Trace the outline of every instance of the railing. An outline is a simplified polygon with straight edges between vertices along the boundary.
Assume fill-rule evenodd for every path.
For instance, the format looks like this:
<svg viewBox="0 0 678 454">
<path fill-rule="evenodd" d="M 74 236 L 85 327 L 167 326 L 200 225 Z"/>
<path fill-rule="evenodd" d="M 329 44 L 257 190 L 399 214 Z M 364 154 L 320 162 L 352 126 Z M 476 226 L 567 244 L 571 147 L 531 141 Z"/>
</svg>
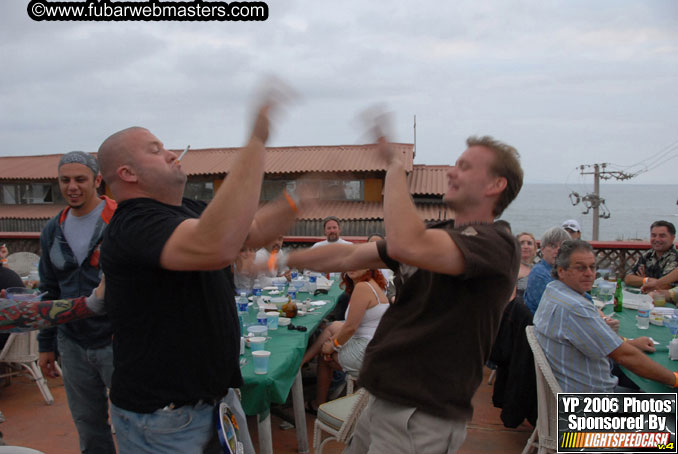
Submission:
<svg viewBox="0 0 678 454">
<path fill-rule="evenodd" d="M 650 248 L 649 242 L 627 241 L 620 241 L 604 242 L 590 242 L 595 251 L 597 264 L 599 269 L 609 269 L 614 271 L 616 275 L 623 276 L 627 273 L 641 254 Z M 39 233 L 35 232 L 0 232 L 0 244 L 6 243 L 11 252 L 26 251 L 40 254 Z M 318 241 L 322 241 L 326 237 L 310 236 L 286 236 L 284 239 L 285 247 L 299 248 L 308 247 Z M 345 240 L 357 243 L 366 242 L 366 236 L 342 236 Z"/>
<path fill-rule="evenodd" d="M 596 262 L 599 269 L 609 269 L 615 272 L 617 276 L 624 276 L 643 253 L 651 248 L 649 242 L 635 242 L 616 241 L 612 242 L 590 242 L 594 249 L 596 254 Z"/>
</svg>

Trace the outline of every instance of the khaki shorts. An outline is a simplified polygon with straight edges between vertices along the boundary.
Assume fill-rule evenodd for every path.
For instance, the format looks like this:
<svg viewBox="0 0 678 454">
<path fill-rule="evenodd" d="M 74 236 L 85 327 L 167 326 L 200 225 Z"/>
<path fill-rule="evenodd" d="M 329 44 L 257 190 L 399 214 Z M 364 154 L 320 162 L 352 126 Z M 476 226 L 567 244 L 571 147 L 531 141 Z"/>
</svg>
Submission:
<svg viewBox="0 0 678 454">
<path fill-rule="evenodd" d="M 353 454 L 455 454 L 464 441 L 466 434 L 466 420 L 453 420 L 437 417 L 419 410 L 390 402 L 370 395 L 369 403 L 358 420 L 353 435 L 344 453 Z"/>
</svg>

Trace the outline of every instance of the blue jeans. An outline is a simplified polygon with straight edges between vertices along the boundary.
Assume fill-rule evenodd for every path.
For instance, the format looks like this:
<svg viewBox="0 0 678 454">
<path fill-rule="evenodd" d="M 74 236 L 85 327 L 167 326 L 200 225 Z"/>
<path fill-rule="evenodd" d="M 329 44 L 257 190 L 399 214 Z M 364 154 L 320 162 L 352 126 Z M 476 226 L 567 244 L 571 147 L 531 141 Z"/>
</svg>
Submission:
<svg viewBox="0 0 678 454">
<path fill-rule="evenodd" d="M 172 409 L 159 409 L 152 413 L 138 413 L 122 409 L 112 404 L 111 415 L 116 429 L 119 454 L 184 454 L 223 453 L 217 437 L 214 405 L 202 403 L 193 406 L 184 406 Z M 246 419 L 239 400 L 231 388 L 222 401 L 227 403 L 235 415 L 239 426 L 240 441 L 243 442 L 245 454 L 254 454 L 254 450 L 249 434 Z"/>
<path fill-rule="evenodd" d="M 64 384 L 67 396 L 68 404 L 79 435 L 81 453 L 100 454 L 115 454 L 115 447 L 108 418 L 108 399 L 107 388 L 110 388 L 113 369 L 113 353 L 111 345 L 97 349 L 86 349 L 59 332 L 58 340 Z"/>
</svg>

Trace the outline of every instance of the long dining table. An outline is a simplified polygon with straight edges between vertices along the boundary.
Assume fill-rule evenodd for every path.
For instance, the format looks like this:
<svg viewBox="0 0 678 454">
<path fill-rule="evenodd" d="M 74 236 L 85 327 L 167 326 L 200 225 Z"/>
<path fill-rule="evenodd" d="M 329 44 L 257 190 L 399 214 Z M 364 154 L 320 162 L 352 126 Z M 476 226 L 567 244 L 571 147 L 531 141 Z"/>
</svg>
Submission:
<svg viewBox="0 0 678 454">
<path fill-rule="evenodd" d="M 668 345 L 672 338 L 670 331 L 666 326 L 658 326 L 651 323 L 648 329 L 637 329 L 636 320 L 637 311 L 630 308 L 623 308 L 622 312 L 614 312 L 611 303 L 603 307 L 603 312 L 608 316 L 618 319 L 620 323 L 618 334 L 629 339 L 645 336 L 652 338 L 659 343 L 655 345 L 656 351 L 647 354 L 652 360 L 672 371 L 678 371 L 678 361 L 671 360 L 668 355 Z M 639 376 L 622 366 L 624 372 L 641 390 L 651 393 L 663 393 L 672 392 L 671 388 L 657 382 Z M 670 303 L 666 303 L 666 307 L 675 308 L 677 307 Z"/>
<path fill-rule="evenodd" d="M 299 453 L 308 453 L 309 450 L 300 366 L 311 335 L 317 330 L 326 316 L 333 310 L 342 291 L 336 281 L 327 293 L 314 296 L 304 292 L 298 293 L 297 300 L 302 301 L 309 299 L 313 302 L 325 301 L 325 305 L 313 305 L 314 310 L 291 320 L 292 325 L 306 327 L 307 331 L 290 330 L 285 326 L 281 326 L 276 330 L 269 330 L 265 349 L 271 352 L 267 374 L 261 375 L 254 374 L 252 355 L 249 347 L 245 347 L 244 364 L 240 366 L 244 384 L 241 388 L 243 410 L 248 415 L 257 415 L 259 447 L 260 454 L 273 454 L 270 409 L 271 403 L 284 404 L 291 390 Z M 247 323 L 256 324 L 256 310 L 253 305 L 249 307 Z"/>
</svg>

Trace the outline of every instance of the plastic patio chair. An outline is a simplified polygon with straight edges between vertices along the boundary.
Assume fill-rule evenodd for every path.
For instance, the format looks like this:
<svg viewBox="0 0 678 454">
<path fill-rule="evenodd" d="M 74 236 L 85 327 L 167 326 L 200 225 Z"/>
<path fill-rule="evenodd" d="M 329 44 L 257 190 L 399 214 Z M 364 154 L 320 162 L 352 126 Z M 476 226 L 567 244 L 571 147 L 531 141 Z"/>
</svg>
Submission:
<svg viewBox="0 0 678 454">
<path fill-rule="evenodd" d="M 554 376 L 543 351 L 537 340 L 533 326 L 526 326 L 526 336 L 534 357 L 537 387 L 538 409 L 538 415 L 536 427 L 526 444 L 522 454 L 528 454 L 533 448 L 537 449 L 538 454 L 556 452 L 558 440 L 557 423 L 557 393 L 562 392 L 561 388 Z"/>
<path fill-rule="evenodd" d="M 357 378 L 353 376 L 349 373 L 346 373 L 346 394 L 349 395 L 354 393 L 356 384 Z"/>
<path fill-rule="evenodd" d="M 19 366 L 20 370 L 13 370 L 0 376 L 1 377 L 20 375 L 23 368 L 28 371 L 40 390 L 47 404 L 51 405 L 54 401 L 53 397 L 39 367 L 38 362 L 39 357 L 37 337 L 38 331 L 32 331 L 23 333 L 11 333 L 4 347 L 0 353 L 0 363 L 15 366 Z"/>
<path fill-rule="evenodd" d="M 344 443 L 346 442 L 353 432 L 357 419 L 367 405 L 369 396 L 364 388 L 357 392 L 323 404 L 318 408 L 317 417 L 315 422 L 313 446 L 315 454 L 321 454 L 324 446 L 328 441 L 333 440 Z M 323 439 L 323 432 L 329 433 L 329 436 Z"/>
</svg>

